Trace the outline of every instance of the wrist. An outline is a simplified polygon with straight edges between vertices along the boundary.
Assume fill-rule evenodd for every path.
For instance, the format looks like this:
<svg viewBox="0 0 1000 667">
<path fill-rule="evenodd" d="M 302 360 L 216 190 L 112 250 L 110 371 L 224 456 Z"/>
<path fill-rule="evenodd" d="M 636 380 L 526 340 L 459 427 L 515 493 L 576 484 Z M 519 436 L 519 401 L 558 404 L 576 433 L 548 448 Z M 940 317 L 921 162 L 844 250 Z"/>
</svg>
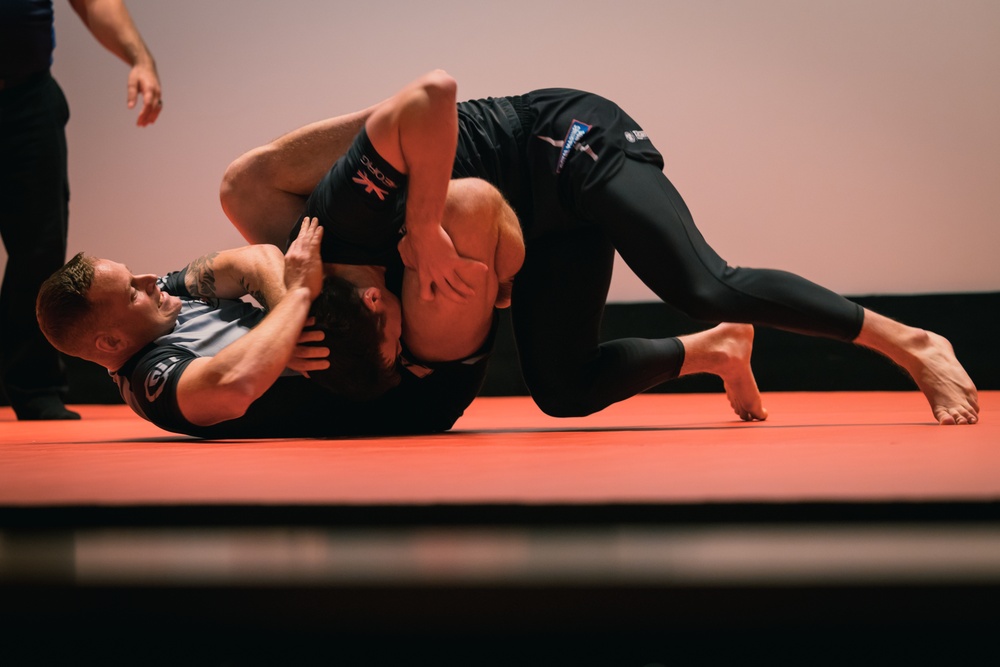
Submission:
<svg viewBox="0 0 1000 667">
<path fill-rule="evenodd" d="M 406 232 L 408 234 L 412 234 L 419 235 L 428 233 L 436 227 L 441 226 L 430 219 L 422 220 L 418 220 L 415 216 L 411 219 L 409 214 L 407 214 L 407 220 L 405 224 Z"/>
<path fill-rule="evenodd" d="M 287 289 L 283 298 L 282 301 L 288 301 L 303 302 L 307 304 L 310 304 L 312 300 L 311 293 L 307 286 L 295 286 Z"/>
</svg>

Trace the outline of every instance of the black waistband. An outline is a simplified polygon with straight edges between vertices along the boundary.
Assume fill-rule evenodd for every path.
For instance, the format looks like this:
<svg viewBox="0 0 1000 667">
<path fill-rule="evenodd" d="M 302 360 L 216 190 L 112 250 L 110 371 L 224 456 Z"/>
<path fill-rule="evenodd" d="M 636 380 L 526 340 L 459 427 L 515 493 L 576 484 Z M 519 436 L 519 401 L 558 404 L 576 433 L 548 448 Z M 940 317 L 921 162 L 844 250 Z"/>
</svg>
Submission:
<svg viewBox="0 0 1000 667">
<path fill-rule="evenodd" d="M 514 115 L 513 121 L 517 121 L 513 128 L 517 134 L 517 139 L 522 149 L 526 144 L 527 138 L 530 134 L 534 125 L 535 115 L 532 111 L 523 97 L 519 95 L 504 97 L 509 103 Z"/>
<path fill-rule="evenodd" d="M 421 360 L 411 353 L 403 342 L 403 351 L 399 359 L 399 365 L 417 377 L 422 378 L 432 373 L 439 368 L 460 364 L 468 366 L 474 365 L 491 356 L 494 348 L 495 340 L 499 325 L 499 312 L 495 307 L 492 314 L 491 327 L 483 343 L 477 351 L 463 359 L 443 362 L 429 362 Z"/>
<path fill-rule="evenodd" d="M 4 78 L 0 78 L 0 93 L 11 91 L 31 83 L 43 80 L 49 76 L 49 69 L 22 75 L 16 75 Z"/>
</svg>

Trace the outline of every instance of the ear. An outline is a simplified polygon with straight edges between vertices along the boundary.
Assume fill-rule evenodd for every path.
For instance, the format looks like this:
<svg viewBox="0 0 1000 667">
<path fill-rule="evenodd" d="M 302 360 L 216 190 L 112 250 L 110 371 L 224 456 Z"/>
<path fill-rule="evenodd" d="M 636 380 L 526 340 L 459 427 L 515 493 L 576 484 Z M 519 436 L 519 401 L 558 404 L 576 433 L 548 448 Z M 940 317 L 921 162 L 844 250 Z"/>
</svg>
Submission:
<svg viewBox="0 0 1000 667">
<path fill-rule="evenodd" d="M 373 312 L 375 312 L 381 304 L 381 292 L 379 288 L 372 286 L 363 289 L 362 294 L 362 301 L 367 308 Z"/>
<path fill-rule="evenodd" d="M 122 338 L 110 332 L 101 332 L 95 335 L 95 345 L 96 349 L 103 353 L 109 353 L 113 354 L 119 352 L 127 347 L 126 341 Z"/>
</svg>

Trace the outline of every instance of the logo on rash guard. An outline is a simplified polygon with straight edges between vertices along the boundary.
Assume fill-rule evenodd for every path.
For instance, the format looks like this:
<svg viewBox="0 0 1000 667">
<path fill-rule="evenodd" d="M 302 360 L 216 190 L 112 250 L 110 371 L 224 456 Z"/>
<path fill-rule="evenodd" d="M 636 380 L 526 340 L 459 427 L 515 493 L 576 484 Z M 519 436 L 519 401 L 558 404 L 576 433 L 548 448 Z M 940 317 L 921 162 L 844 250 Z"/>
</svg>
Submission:
<svg viewBox="0 0 1000 667">
<path fill-rule="evenodd" d="M 362 155 L 360 160 L 362 164 L 375 178 L 377 180 L 387 187 L 393 189 L 397 187 L 394 181 L 390 178 L 366 155 Z"/>
<path fill-rule="evenodd" d="M 149 402 L 153 402 L 160 396 L 171 373 L 175 364 L 179 361 L 179 357 L 170 357 L 170 358 L 157 364 L 146 377 L 145 382 L 145 390 L 146 398 Z"/>
<path fill-rule="evenodd" d="M 536 135 L 538 139 L 557 147 L 560 148 L 560 156 L 555 171 L 556 174 L 560 173 L 564 166 L 571 152 L 576 151 L 585 153 L 596 162 L 598 157 L 588 144 L 579 143 L 579 141 L 593 126 L 574 119 L 564 139 L 560 141 L 554 138 Z"/>
<path fill-rule="evenodd" d="M 380 201 L 385 201 L 388 191 L 380 188 L 363 172 L 359 169 L 357 172 L 357 176 L 352 179 L 355 183 L 365 186 L 365 194 L 369 194 L 373 193 L 378 197 Z"/>
<path fill-rule="evenodd" d="M 574 119 L 563 142 L 558 164 L 556 170 L 556 174 L 561 171 L 570 153 L 578 141 L 592 126 Z"/>
</svg>

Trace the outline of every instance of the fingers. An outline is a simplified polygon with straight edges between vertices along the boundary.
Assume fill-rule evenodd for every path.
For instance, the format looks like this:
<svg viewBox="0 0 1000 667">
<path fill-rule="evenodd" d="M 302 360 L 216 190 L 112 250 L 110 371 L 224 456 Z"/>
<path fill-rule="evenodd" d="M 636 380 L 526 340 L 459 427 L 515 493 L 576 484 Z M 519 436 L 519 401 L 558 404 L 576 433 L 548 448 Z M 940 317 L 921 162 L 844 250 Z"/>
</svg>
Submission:
<svg viewBox="0 0 1000 667">
<path fill-rule="evenodd" d="M 319 330 L 304 330 L 297 341 L 297 345 L 304 345 L 308 343 L 321 342 L 324 338 L 324 332 Z M 326 349 L 324 348 L 313 348 L 316 349 Z"/>
<path fill-rule="evenodd" d="M 469 299 L 475 296 L 476 292 L 473 286 L 468 283 L 458 274 L 453 274 L 450 276 L 446 276 L 441 283 L 437 283 L 439 288 L 439 293 L 445 298 L 456 303 L 462 304 L 468 302 Z"/>
<path fill-rule="evenodd" d="M 457 262 L 453 263 L 451 270 L 436 276 L 429 272 L 422 274 L 420 282 L 421 287 L 420 294 L 421 298 L 426 301 L 433 300 L 438 293 L 443 297 L 456 303 L 463 304 L 476 295 L 475 285 L 467 280 L 463 273 L 467 275 L 484 274 L 489 271 L 489 267 L 483 262 L 464 258 L 458 258 Z"/>
<path fill-rule="evenodd" d="M 319 371 L 324 370 L 330 367 L 329 356 L 329 348 L 309 345 L 297 345 L 286 367 L 298 372 Z"/>
<path fill-rule="evenodd" d="M 134 109 L 141 94 L 143 101 L 143 105 L 136 122 L 137 126 L 144 127 L 155 122 L 162 110 L 163 104 L 159 82 L 155 74 L 138 67 L 132 70 L 128 79 L 127 90 L 127 105 L 129 109 Z"/>
<path fill-rule="evenodd" d="M 144 102 L 143 107 L 137 119 L 137 126 L 144 127 L 153 123 L 157 120 L 162 108 L 163 104 L 162 100 L 159 96 L 144 92 L 143 95 Z M 134 107 L 134 100 L 132 104 Z"/>
<path fill-rule="evenodd" d="M 130 77 L 127 84 L 127 109 L 133 109 L 137 103 L 138 93 L 138 84 L 137 80 Z"/>
<path fill-rule="evenodd" d="M 157 120 L 162 110 L 163 104 L 162 99 L 157 99 L 156 101 L 145 105 L 138 120 L 139 126 L 144 126 L 152 124 Z"/>
<path fill-rule="evenodd" d="M 462 281 L 453 282 L 445 280 L 446 289 L 440 289 L 439 292 L 442 296 L 450 301 L 460 304 L 468 302 L 469 298 L 476 293 L 472 290 Z"/>
<path fill-rule="evenodd" d="M 322 238 L 323 228 L 316 217 L 310 218 L 308 216 L 303 218 L 296 240 L 300 240 L 307 244 L 311 243 L 318 244 Z"/>
<path fill-rule="evenodd" d="M 475 292 L 460 279 L 454 280 L 444 277 L 438 280 L 429 277 L 420 280 L 420 296 L 423 301 L 432 301 L 439 296 L 456 303 L 463 304 L 467 302 L 471 296 L 474 296 Z"/>
<path fill-rule="evenodd" d="M 326 360 L 329 356 L 329 348 L 319 346 L 307 345 L 298 345 L 294 353 L 294 358 L 298 360 Z"/>
<path fill-rule="evenodd" d="M 313 360 L 296 358 L 293 357 L 289 362 L 288 369 L 302 373 L 308 377 L 308 372 L 313 372 L 327 370 L 330 366 L 329 360 L 323 359 L 317 359 Z"/>
<path fill-rule="evenodd" d="M 324 332 L 317 330 L 303 330 L 300 335 L 288 364 L 289 369 L 303 373 L 308 378 L 309 372 L 326 370 L 330 365 L 328 359 L 330 352 L 328 347 L 308 344 L 322 341 L 324 337 Z M 315 318 L 309 317 L 306 322 L 307 327 L 315 324 Z"/>
<path fill-rule="evenodd" d="M 314 255 L 318 257 L 321 246 L 321 242 L 323 233 L 323 227 L 319 223 L 317 218 L 312 218 L 304 217 L 302 223 L 299 228 L 298 233 L 286 252 L 286 256 L 291 256 L 299 252 L 303 252 L 307 255 Z"/>
<path fill-rule="evenodd" d="M 427 276 L 421 275 L 419 280 L 420 288 L 420 298 L 424 301 L 432 301 L 434 298 L 434 284 L 432 279 Z"/>
</svg>

